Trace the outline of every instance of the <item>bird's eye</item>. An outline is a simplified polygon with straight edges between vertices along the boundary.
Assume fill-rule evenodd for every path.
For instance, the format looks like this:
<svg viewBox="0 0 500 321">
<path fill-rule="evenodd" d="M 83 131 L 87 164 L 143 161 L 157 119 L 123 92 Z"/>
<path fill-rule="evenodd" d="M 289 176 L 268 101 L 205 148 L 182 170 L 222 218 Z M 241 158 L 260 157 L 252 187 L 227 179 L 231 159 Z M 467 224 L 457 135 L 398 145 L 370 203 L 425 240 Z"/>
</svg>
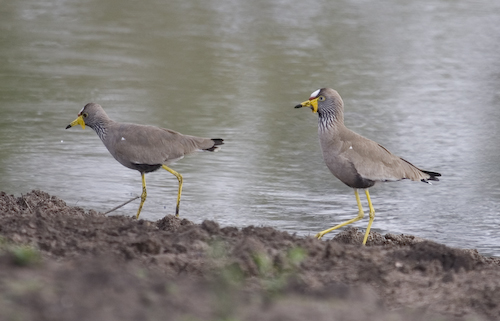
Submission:
<svg viewBox="0 0 500 321">
<path fill-rule="evenodd" d="M 324 101 L 325 99 L 325 97 L 324 96 L 320 96 L 318 99 L 320 100 L 318 101 Z"/>
<path fill-rule="evenodd" d="M 85 118 L 88 116 L 88 113 L 85 112 L 81 115 Z"/>
</svg>

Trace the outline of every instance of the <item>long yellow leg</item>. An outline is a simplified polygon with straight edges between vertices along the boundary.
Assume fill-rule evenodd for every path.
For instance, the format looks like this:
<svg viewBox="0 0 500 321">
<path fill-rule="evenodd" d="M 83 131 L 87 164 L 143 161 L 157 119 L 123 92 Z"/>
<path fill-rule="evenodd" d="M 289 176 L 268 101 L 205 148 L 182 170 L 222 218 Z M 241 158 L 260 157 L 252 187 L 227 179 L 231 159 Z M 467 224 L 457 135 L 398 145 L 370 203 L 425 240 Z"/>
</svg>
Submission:
<svg viewBox="0 0 500 321">
<path fill-rule="evenodd" d="M 146 199 L 147 195 L 146 188 L 145 176 L 144 172 L 141 172 L 142 181 L 142 185 L 143 189 L 141 196 L 141 202 L 138 211 L 136 215 L 136 219 L 138 219 L 144 203 Z"/>
<path fill-rule="evenodd" d="M 366 189 L 365 192 L 367 199 L 370 211 L 369 214 L 369 222 L 365 234 L 363 242 L 363 245 L 365 245 L 371 228 L 373 221 L 375 217 L 375 211 L 372 205 L 372 204 L 368 189 Z"/>
<path fill-rule="evenodd" d="M 179 210 L 181 194 L 182 190 L 183 180 L 182 176 L 177 172 L 164 165 L 162 165 L 162 169 L 163 168 L 174 175 L 175 176 L 176 176 L 179 182 L 179 186 L 178 193 L 176 209 L 176 215 L 178 218 L 179 214 Z"/>
<path fill-rule="evenodd" d="M 362 207 L 358 191 L 357 189 L 354 189 L 359 211 L 357 217 L 354 218 L 345 222 L 323 231 L 319 232 L 316 236 L 319 240 L 320 239 L 326 234 L 334 230 L 342 227 L 355 222 L 363 218 L 364 217 L 364 213 Z"/>
</svg>

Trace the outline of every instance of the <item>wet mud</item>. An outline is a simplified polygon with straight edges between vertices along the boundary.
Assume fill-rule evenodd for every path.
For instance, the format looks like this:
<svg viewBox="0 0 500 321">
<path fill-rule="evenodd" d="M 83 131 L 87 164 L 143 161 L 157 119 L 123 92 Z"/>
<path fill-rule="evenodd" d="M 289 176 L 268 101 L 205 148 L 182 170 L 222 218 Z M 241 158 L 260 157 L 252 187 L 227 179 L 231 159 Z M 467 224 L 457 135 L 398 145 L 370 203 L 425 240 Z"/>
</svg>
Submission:
<svg viewBox="0 0 500 321">
<path fill-rule="evenodd" d="M 250 226 L 244 228 L 224 227 L 212 220 L 196 224 L 181 217 L 168 216 L 156 222 L 145 221 L 123 216 L 110 216 L 69 206 L 63 201 L 42 191 L 33 191 L 18 198 L 0 192 L 0 320 L 285 320 L 498 320 L 500 316 L 500 259 L 482 256 L 475 249 L 457 249 L 409 235 L 400 235 L 371 233 L 366 246 L 360 246 L 364 233 L 353 228 L 344 230 L 328 241 L 296 236 L 270 227 Z"/>
</svg>

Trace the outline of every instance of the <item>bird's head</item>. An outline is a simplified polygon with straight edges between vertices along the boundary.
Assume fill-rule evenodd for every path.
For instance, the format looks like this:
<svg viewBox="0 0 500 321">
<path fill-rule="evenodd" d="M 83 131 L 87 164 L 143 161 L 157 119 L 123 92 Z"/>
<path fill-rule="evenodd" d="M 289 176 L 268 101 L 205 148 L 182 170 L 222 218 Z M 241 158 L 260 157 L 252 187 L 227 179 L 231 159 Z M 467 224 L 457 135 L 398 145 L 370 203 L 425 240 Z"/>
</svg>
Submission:
<svg viewBox="0 0 500 321">
<path fill-rule="evenodd" d="M 70 128 L 76 125 L 80 125 L 84 130 L 86 125 L 92 128 L 99 118 L 101 114 L 105 115 L 104 111 L 100 105 L 95 103 L 87 103 L 81 110 L 78 114 L 78 117 L 66 127 L 66 129 Z"/>
<path fill-rule="evenodd" d="M 322 88 L 315 91 L 311 94 L 309 99 L 295 106 L 295 108 L 310 107 L 313 113 L 328 113 L 328 111 L 335 112 L 343 108 L 343 102 L 338 92 L 330 88 Z"/>
</svg>

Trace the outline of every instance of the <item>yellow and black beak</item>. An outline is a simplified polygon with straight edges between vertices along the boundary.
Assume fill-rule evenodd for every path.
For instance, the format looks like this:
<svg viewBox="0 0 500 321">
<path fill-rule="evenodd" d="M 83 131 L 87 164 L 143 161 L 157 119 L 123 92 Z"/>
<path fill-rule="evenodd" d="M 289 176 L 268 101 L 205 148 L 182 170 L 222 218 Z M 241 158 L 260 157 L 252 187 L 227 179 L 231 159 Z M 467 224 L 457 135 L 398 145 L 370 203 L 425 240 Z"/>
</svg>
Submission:
<svg viewBox="0 0 500 321">
<path fill-rule="evenodd" d="M 79 124 L 80 126 L 81 124 L 82 129 L 85 129 L 85 123 L 82 115 L 79 115 L 77 119 L 76 119 L 67 126 L 66 129 L 67 129 Z"/>
<path fill-rule="evenodd" d="M 313 113 L 317 113 L 318 107 L 318 98 L 314 98 L 303 102 L 302 103 L 295 106 L 295 108 L 310 107 Z"/>
</svg>

